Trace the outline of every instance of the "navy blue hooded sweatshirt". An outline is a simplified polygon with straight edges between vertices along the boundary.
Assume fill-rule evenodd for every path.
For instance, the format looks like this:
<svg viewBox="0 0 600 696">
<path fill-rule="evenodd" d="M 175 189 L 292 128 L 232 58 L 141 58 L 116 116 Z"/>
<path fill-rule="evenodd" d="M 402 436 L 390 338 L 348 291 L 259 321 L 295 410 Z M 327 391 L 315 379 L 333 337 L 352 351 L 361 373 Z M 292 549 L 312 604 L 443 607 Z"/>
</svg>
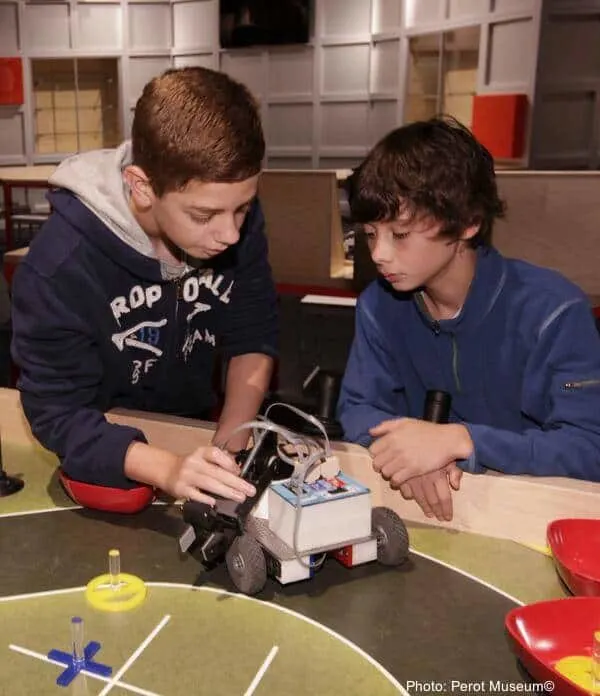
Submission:
<svg viewBox="0 0 600 696">
<path fill-rule="evenodd" d="M 120 171 L 130 158 L 128 143 L 117 149 L 87 153 L 65 160 L 49 182 L 58 188 L 48 194 L 54 212 L 32 243 L 13 280 L 13 356 L 20 369 L 19 387 L 24 410 L 34 434 L 43 445 L 57 454 L 66 473 L 76 480 L 126 488 L 134 484 L 123 475 L 124 458 L 131 441 L 146 441 L 140 430 L 106 422 L 104 412 L 119 407 L 204 418 L 213 404 L 212 376 L 217 352 L 225 359 L 252 352 L 276 356 L 277 340 L 276 296 L 268 260 L 263 216 L 258 202 L 254 203 L 245 220 L 238 243 L 200 268 L 173 269 L 153 257 L 149 240 L 130 213 Z"/>
<path fill-rule="evenodd" d="M 451 421 L 465 424 L 475 445 L 472 457 L 458 464 L 465 470 L 478 474 L 489 469 L 507 473 L 569 477 L 600 482 L 600 340 L 588 300 L 581 290 L 556 272 L 515 260 L 504 259 L 495 249 L 479 249 L 475 276 L 461 312 L 453 320 L 433 321 L 416 294 L 396 294 L 384 280 L 374 281 L 359 298 L 356 316 L 356 332 L 341 390 L 338 412 L 347 439 L 368 446 L 372 440 L 368 430 L 384 420 L 406 416 L 421 419 L 427 390 L 445 390 L 452 395 Z"/>
</svg>

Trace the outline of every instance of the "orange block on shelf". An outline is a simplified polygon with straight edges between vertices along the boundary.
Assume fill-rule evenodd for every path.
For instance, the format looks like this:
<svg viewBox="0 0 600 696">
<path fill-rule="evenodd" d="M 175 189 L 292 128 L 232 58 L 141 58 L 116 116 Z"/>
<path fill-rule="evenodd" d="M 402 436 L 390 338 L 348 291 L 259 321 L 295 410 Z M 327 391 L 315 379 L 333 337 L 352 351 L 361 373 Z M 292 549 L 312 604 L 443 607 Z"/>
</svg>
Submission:
<svg viewBox="0 0 600 696">
<path fill-rule="evenodd" d="M 471 129 L 476 138 L 485 146 L 496 159 L 513 159 L 521 157 L 524 153 L 527 117 L 527 94 L 486 94 L 474 96 Z"/>
<path fill-rule="evenodd" d="M 24 102 L 22 68 L 21 58 L 0 58 L 0 105 L 22 105 Z"/>
</svg>

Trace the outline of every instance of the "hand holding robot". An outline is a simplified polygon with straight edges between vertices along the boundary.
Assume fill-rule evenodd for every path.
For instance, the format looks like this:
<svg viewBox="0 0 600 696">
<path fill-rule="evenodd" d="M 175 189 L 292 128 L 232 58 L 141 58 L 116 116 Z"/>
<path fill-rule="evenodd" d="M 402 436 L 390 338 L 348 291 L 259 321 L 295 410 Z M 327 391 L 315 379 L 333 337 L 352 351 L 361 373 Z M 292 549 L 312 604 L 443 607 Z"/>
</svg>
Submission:
<svg viewBox="0 0 600 696">
<path fill-rule="evenodd" d="M 232 435 L 245 428 L 253 430 L 253 447 L 237 455 L 242 477 L 256 488 L 256 494 L 241 503 L 218 498 L 214 507 L 191 499 L 183 505 L 183 517 L 188 526 L 178 541 L 182 552 L 198 552 L 202 562 L 210 565 L 225 559 L 230 576 L 239 591 L 254 595 L 262 590 L 269 574 L 284 584 L 310 577 L 330 553 L 347 567 L 376 560 L 388 565 L 400 565 L 408 556 L 408 534 L 402 521 L 392 510 L 379 507 L 371 508 L 370 491 L 340 473 L 337 458 L 332 454 L 327 433 L 318 419 L 286 404 L 274 403 L 267 409 L 264 418 L 240 426 Z M 293 432 L 269 419 L 269 414 L 275 407 L 291 409 L 323 433 L 323 444 L 313 438 Z M 329 528 L 324 537 L 322 525 L 318 537 L 307 532 L 317 516 L 321 520 L 327 517 Z M 260 510 L 267 496 L 267 519 Z"/>
</svg>

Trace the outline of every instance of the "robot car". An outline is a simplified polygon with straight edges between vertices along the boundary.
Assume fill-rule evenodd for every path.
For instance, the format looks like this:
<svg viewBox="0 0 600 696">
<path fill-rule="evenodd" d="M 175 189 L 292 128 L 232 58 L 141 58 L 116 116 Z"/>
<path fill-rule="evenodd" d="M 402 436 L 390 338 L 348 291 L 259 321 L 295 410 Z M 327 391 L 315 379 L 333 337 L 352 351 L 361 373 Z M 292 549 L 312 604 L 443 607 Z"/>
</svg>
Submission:
<svg viewBox="0 0 600 696">
<path fill-rule="evenodd" d="M 250 595 L 258 594 L 264 587 L 269 576 L 284 584 L 311 578 L 330 555 L 349 568 L 376 560 L 385 565 L 398 566 L 408 558 L 409 542 L 405 524 L 395 512 L 385 507 L 372 507 L 370 490 L 339 470 L 336 457 L 332 455 L 326 431 L 316 418 L 289 405 L 278 403 L 270 406 L 263 418 L 239 427 L 253 430 L 253 447 L 237 455 L 242 476 L 254 485 L 257 494 L 241 503 L 219 498 L 214 506 L 189 500 L 184 503 L 182 510 L 186 528 L 179 540 L 180 550 L 198 556 L 203 564 L 211 566 L 225 561 L 230 578 L 239 592 Z M 317 439 L 292 431 L 268 418 L 269 411 L 275 406 L 288 408 L 307 420 L 324 435 L 324 445 Z"/>
</svg>

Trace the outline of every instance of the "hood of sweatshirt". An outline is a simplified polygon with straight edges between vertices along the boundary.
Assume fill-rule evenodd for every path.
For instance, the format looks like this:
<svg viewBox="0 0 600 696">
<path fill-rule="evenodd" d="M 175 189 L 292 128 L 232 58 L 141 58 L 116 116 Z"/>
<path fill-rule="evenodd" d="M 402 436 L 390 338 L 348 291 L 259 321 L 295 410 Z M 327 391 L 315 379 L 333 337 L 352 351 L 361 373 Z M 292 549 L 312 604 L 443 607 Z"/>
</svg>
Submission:
<svg viewBox="0 0 600 696">
<path fill-rule="evenodd" d="M 50 178 L 49 183 L 52 187 L 68 191 L 75 197 L 122 242 L 137 253 L 150 259 L 157 261 L 150 239 L 138 222 L 131 211 L 129 203 L 129 190 L 123 176 L 123 170 L 132 163 L 131 141 L 126 141 L 117 148 L 92 151 L 69 157 L 60 164 Z M 102 247 L 103 226 L 93 224 L 81 211 L 79 206 L 68 205 L 68 199 L 50 194 L 51 202 L 73 225 L 94 242 Z M 177 266 L 160 261 L 161 276 L 165 279 L 175 278 L 191 270 L 189 266 L 181 265 Z"/>
</svg>

